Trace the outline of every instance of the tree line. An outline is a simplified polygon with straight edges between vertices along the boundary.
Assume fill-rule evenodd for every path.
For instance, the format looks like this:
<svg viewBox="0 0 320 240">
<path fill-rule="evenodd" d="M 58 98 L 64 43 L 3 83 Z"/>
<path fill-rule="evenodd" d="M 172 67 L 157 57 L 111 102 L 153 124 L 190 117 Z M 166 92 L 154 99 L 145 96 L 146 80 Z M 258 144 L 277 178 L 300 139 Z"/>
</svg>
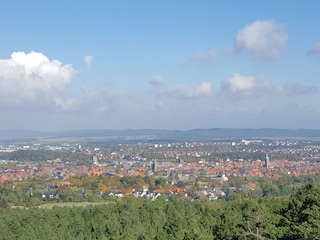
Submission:
<svg viewBox="0 0 320 240">
<path fill-rule="evenodd" d="M 1 209 L 0 228 L 0 239 L 117 239 L 199 239 L 203 240 L 210 239 L 278 239 L 282 240 L 289 239 L 320 239 L 320 188 L 313 185 L 307 185 L 300 188 L 289 197 L 275 198 L 262 198 L 240 199 L 229 201 L 217 201 L 213 202 L 205 201 L 184 202 L 180 200 L 171 201 L 165 201 L 165 198 L 159 198 L 155 201 L 142 199 L 128 198 L 120 202 L 101 205 L 94 205 L 83 207 L 55 207 L 51 209 L 30 208 L 26 209 Z"/>
</svg>

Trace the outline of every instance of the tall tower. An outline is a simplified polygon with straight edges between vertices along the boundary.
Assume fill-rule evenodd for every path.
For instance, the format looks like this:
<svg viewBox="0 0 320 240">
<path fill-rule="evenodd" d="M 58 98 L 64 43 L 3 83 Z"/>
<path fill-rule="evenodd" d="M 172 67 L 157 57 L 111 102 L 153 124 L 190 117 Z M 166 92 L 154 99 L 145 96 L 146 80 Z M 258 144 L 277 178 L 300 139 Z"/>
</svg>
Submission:
<svg viewBox="0 0 320 240">
<path fill-rule="evenodd" d="M 158 160 L 154 159 L 152 165 L 152 169 L 153 173 L 157 172 L 158 170 L 158 166 L 157 161 Z"/>
<path fill-rule="evenodd" d="M 92 162 L 93 160 L 93 164 L 98 165 L 99 163 L 98 164 L 98 159 L 96 155 L 94 155 L 93 158 Z"/>
<path fill-rule="evenodd" d="M 265 166 L 267 169 L 270 168 L 270 160 L 268 154 L 266 154 L 265 157 Z"/>
</svg>

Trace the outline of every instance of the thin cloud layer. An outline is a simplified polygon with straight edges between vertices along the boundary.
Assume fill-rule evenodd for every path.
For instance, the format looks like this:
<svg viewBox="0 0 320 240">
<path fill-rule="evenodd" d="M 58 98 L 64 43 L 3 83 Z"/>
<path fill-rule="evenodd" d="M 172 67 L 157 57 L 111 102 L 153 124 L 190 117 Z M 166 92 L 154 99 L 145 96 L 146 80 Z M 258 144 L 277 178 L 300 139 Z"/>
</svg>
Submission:
<svg viewBox="0 0 320 240">
<path fill-rule="evenodd" d="M 164 77 L 157 75 L 153 77 L 152 78 L 149 82 L 150 84 L 154 86 L 158 86 L 162 85 L 165 81 Z"/>
<path fill-rule="evenodd" d="M 77 101 L 75 99 L 69 98 L 55 97 L 54 100 L 55 105 L 61 109 L 61 110 L 66 111 L 71 111 L 75 110 L 79 107 Z"/>
<path fill-rule="evenodd" d="M 288 35 L 283 31 L 281 26 L 273 21 L 267 20 L 258 20 L 251 24 L 246 26 L 241 30 L 237 33 L 235 40 L 235 46 L 237 50 L 242 51 L 248 51 L 252 53 L 255 59 L 262 60 L 270 60 L 279 58 L 281 54 L 281 51 L 284 47 L 288 39 Z"/>
<path fill-rule="evenodd" d="M 320 54 L 320 42 L 317 42 L 317 44 L 316 42 L 308 52 L 308 54 L 312 55 L 316 54 Z"/>
<path fill-rule="evenodd" d="M 286 95 L 286 96 L 290 95 L 294 95 L 313 94 L 318 93 L 319 89 L 317 86 L 306 86 L 299 84 L 283 84 L 275 85 L 268 81 L 263 79 L 257 78 L 250 76 L 244 76 L 236 72 L 231 78 L 226 79 L 221 82 L 221 91 L 226 94 L 233 97 L 242 98 L 261 97 L 267 95 L 275 96 Z"/>
<path fill-rule="evenodd" d="M 182 98 L 195 98 L 208 97 L 212 95 L 212 84 L 208 82 L 202 82 L 199 86 L 195 87 L 177 86 L 171 88 L 166 90 L 162 91 L 160 95 L 175 97 Z"/>
<path fill-rule="evenodd" d="M 87 67 L 90 67 L 93 61 L 93 56 L 84 56 L 84 60 L 85 62 Z"/>
<path fill-rule="evenodd" d="M 278 85 L 273 88 L 274 92 L 278 94 L 284 94 L 282 95 L 292 96 L 308 94 L 315 94 L 319 92 L 319 87 L 315 86 L 308 86 L 299 84 L 295 84 L 289 83 L 291 84 Z"/>
<path fill-rule="evenodd" d="M 204 63 L 211 62 L 215 60 L 219 57 L 219 53 L 217 51 L 213 50 L 206 52 L 195 52 L 190 60 L 191 63 L 197 62 Z"/>
<path fill-rule="evenodd" d="M 0 59 L 0 98 L 2 103 L 13 103 L 18 104 L 26 102 L 42 102 L 45 100 L 52 100 L 57 94 L 61 93 L 72 80 L 76 72 L 71 65 L 63 65 L 59 60 L 50 60 L 42 53 L 30 51 L 30 53 L 18 52 L 12 52 L 10 59 Z"/>
</svg>

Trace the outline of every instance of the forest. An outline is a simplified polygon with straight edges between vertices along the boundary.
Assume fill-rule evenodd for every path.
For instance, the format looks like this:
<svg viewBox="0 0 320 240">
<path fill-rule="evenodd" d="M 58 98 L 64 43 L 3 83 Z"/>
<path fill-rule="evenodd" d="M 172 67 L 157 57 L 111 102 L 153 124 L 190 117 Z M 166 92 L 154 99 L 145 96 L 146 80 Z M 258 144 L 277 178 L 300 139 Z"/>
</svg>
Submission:
<svg viewBox="0 0 320 240">
<path fill-rule="evenodd" d="M 227 201 L 223 200 L 213 201 L 201 201 L 185 202 L 178 199 L 167 201 L 161 197 L 154 201 L 129 197 L 112 203 L 85 207 L 53 207 L 53 209 L 41 209 L 36 207 L 19 209 L 11 209 L 5 208 L 1 209 L 0 228 L 0 239 L 129 239 L 251 239 L 320 239 L 320 187 L 309 184 L 301 187 L 288 197 L 272 197 L 244 198 Z"/>
</svg>

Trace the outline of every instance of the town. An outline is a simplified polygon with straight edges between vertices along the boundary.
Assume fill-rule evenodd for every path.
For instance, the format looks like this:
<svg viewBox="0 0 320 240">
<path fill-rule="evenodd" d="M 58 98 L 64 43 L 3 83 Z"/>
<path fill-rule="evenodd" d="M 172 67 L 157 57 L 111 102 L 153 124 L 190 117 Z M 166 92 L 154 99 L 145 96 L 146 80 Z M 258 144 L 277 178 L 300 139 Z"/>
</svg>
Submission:
<svg viewBox="0 0 320 240">
<path fill-rule="evenodd" d="M 191 141 L 187 142 L 177 141 L 139 141 L 119 143 L 95 143 L 82 141 L 81 143 L 71 141 L 65 142 L 61 139 L 55 142 L 38 141 L 11 143 L 3 142 L 0 148 L 0 184 L 15 187 L 24 182 L 30 182 L 26 191 L 38 192 L 43 200 L 60 198 L 64 188 L 77 188 L 77 193 L 83 197 L 98 195 L 108 197 L 124 197 L 129 195 L 154 199 L 163 194 L 167 199 L 172 195 L 177 195 L 185 200 L 204 199 L 215 200 L 219 198 L 225 198 L 230 189 L 258 191 L 259 187 L 252 179 L 268 179 L 273 181 L 285 177 L 318 176 L 320 165 L 319 141 L 315 140 L 286 140 L 254 139 L 203 141 Z M 107 179 L 103 184 L 100 180 L 100 190 L 94 190 L 83 185 L 76 184 L 74 179 L 80 176 L 98 176 L 108 179 L 112 178 L 121 179 L 119 184 L 109 184 Z M 243 179 L 237 188 L 229 184 L 235 179 Z M 31 180 L 41 178 L 45 181 L 41 184 L 30 184 Z M 132 184 L 120 184 L 131 179 Z"/>
</svg>

